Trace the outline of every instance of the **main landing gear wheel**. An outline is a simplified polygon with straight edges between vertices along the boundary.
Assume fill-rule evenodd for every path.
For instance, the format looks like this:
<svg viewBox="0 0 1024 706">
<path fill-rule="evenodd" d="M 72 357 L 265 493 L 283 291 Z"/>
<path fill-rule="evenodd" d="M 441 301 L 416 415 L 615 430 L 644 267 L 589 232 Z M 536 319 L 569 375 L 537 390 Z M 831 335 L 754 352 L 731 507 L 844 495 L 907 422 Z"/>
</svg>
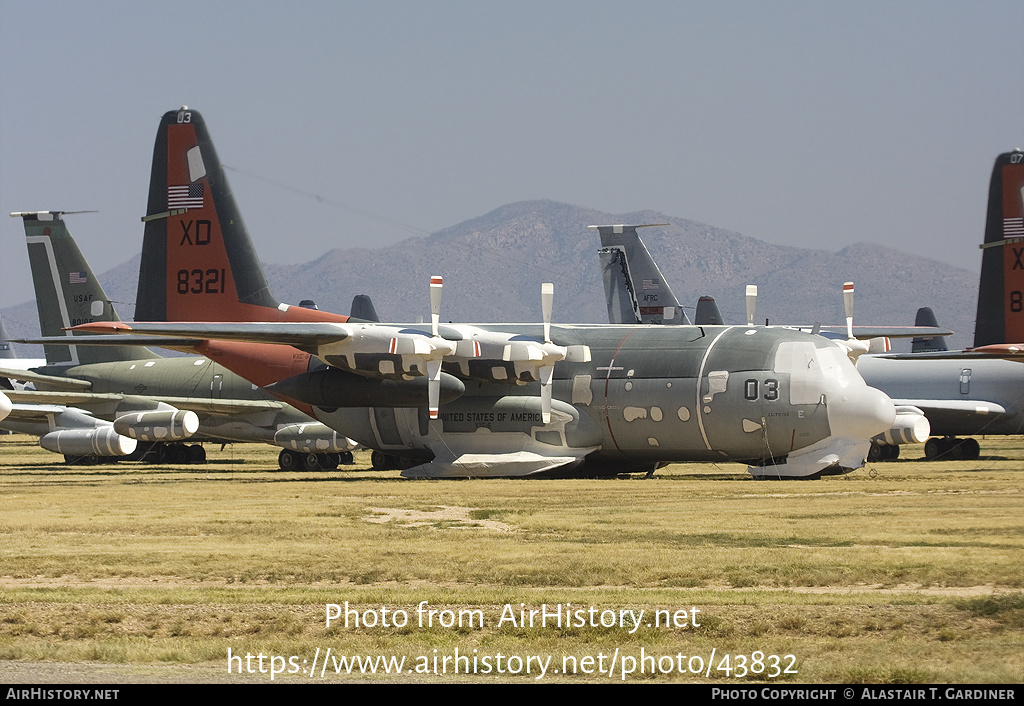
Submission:
<svg viewBox="0 0 1024 706">
<path fill-rule="evenodd" d="M 900 452 L 900 446 L 892 444 L 879 444 L 876 442 L 872 442 L 867 458 L 868 462 L 885 461 L 889 461 L 898 459 Z"/>
<path fill-rule="evenodd" d="M 186 447 L 185 457 L 188 464 L 205 464 L 207 459 L 205 448 L 199 444 L 196 444 Z"/>
<path fill-rule="evenodd" d="M 86 455 L 76 456 L 64 453 L 65 465 L 77 465 L 81 466 L 98 465 L 102 463 L 116 463 L 118 459 L 115 457 L 102 457 L 94 455 Z"/>
<path fill-rule="evenodd" d="M 287 449 L 281 449 L 278 460 L 280 469 L 286 471 L 298 471 L 302 467 L 303 459 L 301 453 Z"/>
<path fill-rule="evenodd" d="M 925 455 L 928 460 L 977 460 L 980 456 L 980 445 L 975 438 L 960 439 L 952 437 L 940 438 L 934 437 L 928 440 L 925 445 Z"/>
<path fill-rule="evenodd" d="M 307 472 L 336 470 L 339 463 L 339 454 L 333 453 L 304 453 L 284 448 L 279 454 L 278 462 L 281 470 L 290 471 L 307 471 Z"/>
</svg>

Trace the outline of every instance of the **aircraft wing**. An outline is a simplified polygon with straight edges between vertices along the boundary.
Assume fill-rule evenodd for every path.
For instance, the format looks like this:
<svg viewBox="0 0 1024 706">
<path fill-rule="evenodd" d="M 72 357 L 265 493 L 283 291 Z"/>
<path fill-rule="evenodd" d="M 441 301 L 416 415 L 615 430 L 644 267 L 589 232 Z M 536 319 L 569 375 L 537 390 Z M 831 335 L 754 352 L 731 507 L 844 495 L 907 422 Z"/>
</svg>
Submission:
<svg viewBox="0 0 1024 706">
<path fill-rule="evenodd" d="M 920 408 L 927 413 L 928 410 L 969 412 L 980 414 L 1008 414 L 1013 413 L 1002 405 L 997 403 L 977 400 L 906 399 L 893 399 L 894 404 L 898 406 L 910 405 Z"/>
<path fill-rule="evenodd" d="M 76 326 L 71 330 L 107 333 L 120 332 L 118 338 L 123 338 L 126 332 L 152 337 L 166 336 L 183 338 L 206 339 L 289 345 L 300 347 L 324 345 L 344 340 L 352 335 L 351 328 L 342 324 L 305 322 L 297 323 L 285 322 L 229 323 L 139 323 L 95 322 Z"/>
<path fill-rule="evenodd" d="M 4 422 L 27 421 L 45 421 L 50 416 L 61 413 L 67 410 L 67 407 L 59 405 L 43 404 L 24 404 L 12 401 L 11 409 Z"/>
<path fill-rule="evenodd" d="M 937 360 L 954 360 L 1003 359 L 1024 362 L 1024 344 L 993 344 L 985 346 L 957 351 L 943 351 L 897 354 L 882 354 L 877 357 L 897 359 L 920 360 L 924 359 Z"/>
<path fill-rule="evenodd" d="M 111 346 L 109 345 L 150 346 L 179 350 L 190 351 L 200 345 L 204 339 L 194 339 L 175 337 L 140 336 L 126 335 L 91 335 L 75 337 L 73 342 L 75 346 L 92 345 Z M 67 345 L 68 341 L 66 336 L 52 336 L 46 337 L 17 339 L 12 342 L 23 344 L 61 345 Z"/>
<path fill-rule="evenodd" d="M 934 428 L 949 424 L 962 424 L 965 419 L 972 418 L 976 420 L 988 420 L 995 421 L 1002 418 L 1014 416 L 1015 412 L 1000 404 L 981 400 L 906 399 L 893 399 L 893 403 L 898 406 L 907 405 L 917 407 L 922 410 Z"/>
<path fill-rule="evenodd" d="M 242 400 L 238 399 L 230 400 L 221 400 L 190 397 L 155 397 L 156 401 L 161 401 L 181 409 L 210 414 L 236 414 L 263 411 L 273 411 L 290 408 L 288 404 L 275 400 Z"/>
<path fill-rule="evenodd" d="M 109 407 L 112 413 L 116 408 L 123 414 L 125 408 L 137 407 L 140 411 L 153 408 L 153 402 L 166 404 L 181 410 L 188 410 L 199 413 L 218 415 L 227 415 L 280 410 L 289 407 L 284 403 L 273 399 L 259 400 L 217 399 L 197 397 L 155 396 L 140 397 L 115 393 L 68 392 L 59 391 L 11 391 L 6 393 L 12 402 L 35 406 L 47 406 L 58 410 L 70 405 L 99 411 L 103 407 Z"/>
<path fill-rule="evenodd" d="M 904 326 L 855 326 L 853 328 L 854 338 L 862 340 L 885 337 L 890 338 L 912 338 L 917 337 L 926 338 L 948 336 L 954 333 L 950 330 L 938 327 Z M 843 326 L 819 326 L 818 331 L 825 333 L 837 334 L 845 338 L 847 334 L 847 328 Z M 808 326 L 798 326 L 798 330 L 812 331 L 814 327 Z"/>
<path fill-rule="evenodd" d="M 6 393 L 12 402 L 24 404 L 36 404 L 56 406 L 72 406 L 90 403 L 120 402 L 124 399 L 124 395 L 109 393 L 97 393 L 74 391 L 49 391 L 27 390 L 17 390 Z"/>
</svg>

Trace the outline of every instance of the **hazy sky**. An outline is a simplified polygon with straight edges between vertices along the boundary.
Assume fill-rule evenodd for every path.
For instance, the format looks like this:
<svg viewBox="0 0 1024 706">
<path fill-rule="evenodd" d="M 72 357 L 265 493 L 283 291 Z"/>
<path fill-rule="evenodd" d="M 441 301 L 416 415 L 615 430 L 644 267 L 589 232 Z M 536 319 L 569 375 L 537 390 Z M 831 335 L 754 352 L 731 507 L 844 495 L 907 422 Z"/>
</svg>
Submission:
<svg viewBox="0 0 1024 706">
<path fill-rule="evenodd" d="M 140 250 L 153 142 L 160 115 L 185 103 L 203 114 L 262 259 L 280 263 L 305 262 L 335 247 L 372 247 L 427 234 L 521 199 L 550 199 L 615 213 L 651 209 L 720 226 L 775 243 L 837 250 L 861 240 L 882 243 L 978 271 L 988 180 L 995 155 L 1024 144 L 1024 4 L 1020 0 L 955 2 L 442 2 L 143 2 L 0 0 L 0 209 L 11 210 L 100 210 L 68 220 L 78 242 L 98 273 Z M 0 231 L 0 307 L 32 298 L 21 220 L 6 218 Z"/>
</svg>

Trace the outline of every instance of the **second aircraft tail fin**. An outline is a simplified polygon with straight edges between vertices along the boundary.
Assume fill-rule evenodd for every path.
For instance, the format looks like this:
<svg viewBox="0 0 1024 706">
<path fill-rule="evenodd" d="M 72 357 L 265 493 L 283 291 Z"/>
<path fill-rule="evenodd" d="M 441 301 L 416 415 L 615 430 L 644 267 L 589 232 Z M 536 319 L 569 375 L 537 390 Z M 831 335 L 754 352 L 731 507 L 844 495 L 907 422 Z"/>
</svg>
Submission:
<svg viewBox="0 0 1024 706">
<path fill-rule="evenodd" d="M 1016 150 L 997 156 L 991 178 L 987 211 L 981 275 L 974 342 L 975 347 L 1006 343 L 1024 343 L 1024 152 Z"/>
<path fill-rule="evenodd" d="M 80 324 L 98 321 L 119 321 L 112 303 L 72 237 L 63 219 L 64 211 L 16 212 L 10 215 L 23 219 L 34 286 L 41 333 L 43 337 L 83 335 L 62 330 Z M 92 363 L 137 360 L 159 357 L 147 348 L 132 346 L 99 346 L 45 345 L 46 365 L 69 366 Z"/>
<path fill-rule="evenodd" d="M 627 225 L 593 226 L 589 229 L 599 230 L 602 247 L 599 251 L 609 314 L 610 323 L 678 324 L 690 324 L 689 320 L 637 232 L 637 228 L 649 226 Z"/>
<path fill-rule="evenodd" d="M 724 321 L 715 299 L 710 296 L 706 295 L 700 297 L 697 304 L 695 315 L 695 323 L 698 325 L 724 325 Z"/>
<path fill-rule="evenodd" d="M 943 352 L 949 350 L 945 336 L 936 336 L 934 337 L 916 337 L 912 339 L 912 353 L 933 352 Z M 915 326 L 921 326 L 938 327 L 938 323 L 933 310 L 929 307 L 923 307 L 918 309 L 915 320 Z"/>
</svg>

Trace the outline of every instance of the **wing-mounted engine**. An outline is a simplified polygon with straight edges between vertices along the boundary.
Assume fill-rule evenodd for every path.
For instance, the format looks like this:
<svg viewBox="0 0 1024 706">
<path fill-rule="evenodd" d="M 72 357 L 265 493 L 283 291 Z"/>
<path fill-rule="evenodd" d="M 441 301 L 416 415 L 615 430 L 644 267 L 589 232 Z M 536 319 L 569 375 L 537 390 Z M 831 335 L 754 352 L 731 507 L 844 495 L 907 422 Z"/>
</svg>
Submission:
<svg viewBox="0 0 1024 706">
<path fill-rule="evenodd" d="M 199 419 L 197 414 L 190 410 L 157 410 L 159 411 L 134 412 L 118 417 L 113 424 L 114 430 L 119 434 L 139 441 L 154 442 L 179 441 L 190 437 L 199 429 Z"/>
<path fill-rule="evenodd" d="M 319 422 L 309 422 L 285 425 L 276 431 L 273 443 L 277 446 L 303 453 L 341 453 L 350 451 L 357 445 L 343 435 Z"/>
<path fill-rule="evenodd" d="M 50 418 L 48 424 L 52 430 L 40 436 L 39 444 L 44 449 L 71 457 L 121 457 L 131 455 L 136 449 L 138 441 L 118 433 L 110 422 L 98 419 L 74 408 L 64 408 Z"/>
<path fill-rule="evenodd" d="M 555 363 L 568 359 L 589 361 L 589 350 L 584 346 L 561 346 L 552 342 L 550 325 L 553 302 L 553 284 L 542 284 L 543 338 L 457 325 L 439 326 L 443 281 L 435 275 L 430 282 L 431 308 L 431 328 L 429 332 L 414 328 L 371 324 L 345 326 L 347 336 L 318 348 L 317 355 L 331 366 L 364 376 L 400 382 L 426 377 L 430 419 L 437 419 L 442 397 L 449 401 L 462 393 L 456 378 L 494 383 L 519 384 L 540 383 L 544 424 L 550 421 L 552 383 Z M 286 393 L 281 382 L 273 387 L 275 392 L 315 404 L 310 398 L 315 396 L 323 402 L 322 406 L 354 406 L 350 403 L 339 404 L 342 396 L 324 392 L 325 388 L 352 390 L 359 387 L 354 381 L 313 374 L 300 375 L 306 388 Z M 377 397 L 375 405 L 405 406 L 420 394 L 413 384 L 403 388 L 397 384 L 384 391 L 388 400 Z M 319 386 L 320 394 L 311 390 L 310 385 Z"/>
<path fill-rule="evenodd" d="M 56 430 L 40 437 L 39 444 L 44 449 L 69 456 L 104 456 L 117 457 L 126 456 L 134 452 L 137 445 L 137 441 L 118 434 L 110 425 L 92 428 Z"/>
</svg>

